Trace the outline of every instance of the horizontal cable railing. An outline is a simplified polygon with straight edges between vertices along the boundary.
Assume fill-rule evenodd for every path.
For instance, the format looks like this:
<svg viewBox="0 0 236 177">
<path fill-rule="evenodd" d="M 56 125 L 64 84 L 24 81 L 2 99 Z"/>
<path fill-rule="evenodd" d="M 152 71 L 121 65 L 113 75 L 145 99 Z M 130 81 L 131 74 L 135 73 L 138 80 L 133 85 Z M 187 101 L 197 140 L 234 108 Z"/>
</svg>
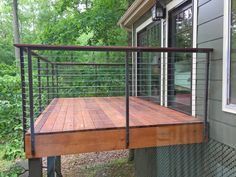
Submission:
<svg viewBox="0 0 236 177">
<path fill-rule="evenodd" d="M 104 115 L 101 120 L 106 116 L 97 110 L 97 107 L 104 106 L 108 109 L 114 105 L 124 118 L 120 126 L 125 127 L 126 133 L 126 147 L 129 148 L 129 129 L 135 122 L 134 118 L 137 110 L 141 109 L 140 103 L 133 103 L 131 97 L 135 97 L 193 116 L 201 118 L 207 125 L 209 65 L 210 54 L 213 49 L 189 48 L 161 48 L 139 47 L 102 47 L 80 46 L 59 46 L 37 45 L 18 44 L 14 46 L 20 47 L 21 57 L 22 101 L 23 117 L 23 126 L 24 134 L 30 131 L 32 155 L 35 153 L 35 134 L 39 133 L 43 125 L 38 126 L 35 122 L 56 112 L 68 114 L 68 109 L 72 110 L 73 114 L 69 116 L 75 117 L 83 111 L 82 108 L 91 111 L 91 117 L 93 113 Z M 92 102 L 94 98 L 105 98 L 116 97 L 118 101 L 111 105 L 103 100 L 103 105 Z M 77 98 L 83 98 L 84 101 L 77 103 Z M 61 102 L 60 99 L 70 100 L 70 102 L 64 101 Z M 62 126 L 62 130 L 69 130 Z M 115 113 L 113 107 L 111 112 Z"/>
</svg>

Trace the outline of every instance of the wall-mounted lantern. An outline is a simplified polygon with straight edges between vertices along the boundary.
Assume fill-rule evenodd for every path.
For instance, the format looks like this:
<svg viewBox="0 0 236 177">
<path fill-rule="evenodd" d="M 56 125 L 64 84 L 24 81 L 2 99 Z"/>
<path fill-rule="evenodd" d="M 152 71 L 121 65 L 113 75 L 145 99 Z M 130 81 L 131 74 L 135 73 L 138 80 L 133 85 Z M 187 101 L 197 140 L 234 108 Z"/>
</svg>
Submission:
<svg viewBox="0 0 236 177">
<path fill-rule="evenodd" d="M 152 9 L 152 17 L 153 21 L 158 21 L 165 18 L 166 16 L 166 10 L 164 6 L 157 0 L 156 3 Z"/>
</svg>

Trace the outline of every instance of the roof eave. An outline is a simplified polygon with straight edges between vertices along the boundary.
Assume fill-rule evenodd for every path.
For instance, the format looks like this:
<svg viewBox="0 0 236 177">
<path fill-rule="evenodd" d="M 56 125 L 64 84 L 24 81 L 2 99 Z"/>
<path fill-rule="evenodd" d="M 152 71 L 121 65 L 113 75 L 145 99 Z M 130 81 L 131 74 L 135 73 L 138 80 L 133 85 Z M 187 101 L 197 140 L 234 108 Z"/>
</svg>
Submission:
<svg viewBox="0 0 236 177">
<path fill-rule="evenodd" d="M 120 19 L 118 22 L 118 25 L 127 30 L 130 31 L 133 24 L 136 20 L 137 20 L 143 15 L 155 4 L 156 0 L 135 0 L 134 2 L 128 9 L 125 13 Z"/>
</svg>

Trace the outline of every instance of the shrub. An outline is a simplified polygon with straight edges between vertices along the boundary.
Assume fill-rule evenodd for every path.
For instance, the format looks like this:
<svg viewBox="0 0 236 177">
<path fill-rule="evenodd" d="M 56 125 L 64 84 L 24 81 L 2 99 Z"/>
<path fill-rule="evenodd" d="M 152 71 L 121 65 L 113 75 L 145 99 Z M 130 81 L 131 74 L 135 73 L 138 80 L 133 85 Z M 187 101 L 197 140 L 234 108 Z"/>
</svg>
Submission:
<svg viewBox="0 0 236 177">
<path fill-rule="evenodd" d="M 12 65 L 0 64 L 0 143 L 5 145 L 6 146 L 5 155 L 6 158 L 11 159 L 16 158 L 22 155 L 22 137 L 21 114 L 21 89 L 19 69 L 16 66 Z"/>
</svg>

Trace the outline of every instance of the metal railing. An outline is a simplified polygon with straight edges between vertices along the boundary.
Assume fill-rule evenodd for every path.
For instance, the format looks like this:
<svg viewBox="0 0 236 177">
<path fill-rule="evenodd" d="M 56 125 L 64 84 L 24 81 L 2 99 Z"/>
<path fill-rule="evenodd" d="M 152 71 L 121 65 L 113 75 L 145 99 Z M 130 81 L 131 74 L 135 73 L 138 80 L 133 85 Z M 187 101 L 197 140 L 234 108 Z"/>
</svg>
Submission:
<svg viewBox="0 0 236 177">
<path fill-rule="evenodd" d="M 130 96 L 136 96 L 179 111 L 199 117 L 204 119 L 205 126 L 207 129 L 208 100 L 209 62 L 212 49 L 202 48 L 162 48 L 140 47 L 113 47 L 75 46 L 60 46 L 42 45 L 16 44 L 20 51 L 22 94 L 23 126 L 24 136 L 29 128 L 30 134 L 32 155 L 35 153 L 35 120 L 39 115 L 43 113 L 48 104 L 55 98 L 82 97 L 88 97 L 125 96 L 125 113 L 126 147 L 129 148 L 130 110 Z"/>
</svg>

